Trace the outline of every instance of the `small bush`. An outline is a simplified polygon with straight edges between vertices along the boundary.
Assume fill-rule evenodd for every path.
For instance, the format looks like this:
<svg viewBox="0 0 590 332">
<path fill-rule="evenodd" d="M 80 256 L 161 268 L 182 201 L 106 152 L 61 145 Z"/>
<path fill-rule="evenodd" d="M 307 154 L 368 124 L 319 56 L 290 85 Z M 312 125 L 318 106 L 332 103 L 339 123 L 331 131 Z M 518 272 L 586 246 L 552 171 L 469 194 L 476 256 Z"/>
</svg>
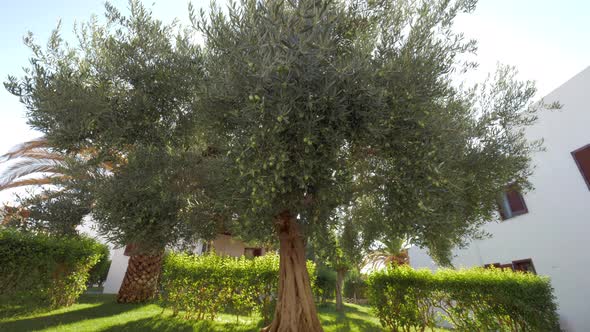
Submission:
<svg viewBox="0 0 590 332">
<path fill-rule="evenodd" d="M 219 312 L 230 312 L 238 314 L 246 314 L 256 311 L 260 313 L 265 321 L 269 321 L 274 310 L 278 285 L 279 259 L 278 255 L 267 255 L 253 259 L 224 257 L 213 254 L 203 255 L 196 255 L 177 253 L 169 253 L 165 258 L 163 267 L 162 280 L 162 303 L 176 314 L 183 310 L 186 318 L 199 319 L 214 319 Z M 308 261 L 308 270 L 313 281 L 315 274 L 315 265 Z"/>
<path fill-rule="evenodd" d="M 91 286 L 97 284 L 100 288 L 106 280 L 111 263 L 110 257 L 110 253 L 109 249 L 106 245 L 101 247 L 100 251 L 101 257 L 99 261 L 90 269 L 87 284 Z"/>
<path fill-rule="evenodd" d="M 367 287 L 366 277 L 362 276 L 358 271 L 350 271 L 345 278 L 343 290 L 345 298 L 349 299 L 356 303 L 361 299 L 367 299 Z"/>
<path fill-rule="evenodd" d="M 320 265 L 317 269 L 315 293 L 316 298 L 322 303 L 335 298 L 336 284 L 337 275 L 336 271 L 328 267 Z"/>
<path fill-rule="evenodd" d="M 36 234 L 8 229 L 1 229 L 0 234 L 0 290 L 2 301 L 15 303 L 24 302 L 31 302 L 43 306 L 48 305 L 52 308 L 71 305 L 86 288 L 86 284 L 90 269 L 100 260 L 104 246 L 96 241 L 85 237 L 56 237 L 40 234 Z"/>
<path fill-rule="evenodd" d="M 433 273 L 428 270 L 414 270 L 406 265 L 372 274 L 368 280 L 370 301 L 383 326 L 394 331 L 407 331 L 411 329 L 433 328 L 443 319 L 460 331 L 559 331 L 553 290 L 547 278 L 527 273 L 478 268 L 462 270 L 443 270 Z"/>
</svg>

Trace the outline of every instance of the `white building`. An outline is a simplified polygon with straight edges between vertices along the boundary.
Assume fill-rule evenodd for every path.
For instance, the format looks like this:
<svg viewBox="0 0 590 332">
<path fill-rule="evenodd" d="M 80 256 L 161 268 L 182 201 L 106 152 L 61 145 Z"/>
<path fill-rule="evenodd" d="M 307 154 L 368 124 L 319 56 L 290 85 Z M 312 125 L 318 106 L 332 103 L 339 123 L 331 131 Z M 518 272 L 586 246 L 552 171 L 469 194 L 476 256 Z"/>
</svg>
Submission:
<svg viewBox="0 0 590 332">
<path fill-rule="evenodd" d="M 543 138 L 546 151 L 537 153 L 533 159 L 536 168 L 530 180 L 536 189 L 522 196 L 514 195 L 506 203 L 517 211 L 502 222 L 486 225 L 485 230 L 492 234 L 492 238 L 473 242 L 468 249 L 456 251 L 453 263 L 456 267 L 482 266 L 497 263 L 505 265 L 524 260 L 530 260 L 537 274 L 549 276 L 554 287 L 563 328 L 572 331 L 590 331 L 590 141 L 590 66 L 544 98 L 547 103 L 558 101 L 564 106 L 561 110 L 540 112 L 538 123 L 526 131 L 529 139 Z M 425 267 L 436 269 L 435 265 L 424 251 L 412 247 L 410 251 L 411 265 L 416 268 Z"/>
<path fill-rule="evenodd" d="M 205 243 L 200 240 L 196 244 L 194 253 L 199 254 L 213 248 L 217 254 L 235 257 L 239 257 L 243 255 L 247 257 L 252 257 L 264 255 L 268 250 L 260 247 L 250 246 L 242 241 L 232 237 L 228 234 L 219 234 L 215 239 L 209 243 Z M 120 287 L 123 281 L 127 268 L 129 257 L 124 254 L 126 248 L 111 248 L 110 254 L 111 256 L 111 265 L 105 282 L 103 286 L 103 293 L 108 294 L 113 294 L 118 293 Z"/>
</svg>

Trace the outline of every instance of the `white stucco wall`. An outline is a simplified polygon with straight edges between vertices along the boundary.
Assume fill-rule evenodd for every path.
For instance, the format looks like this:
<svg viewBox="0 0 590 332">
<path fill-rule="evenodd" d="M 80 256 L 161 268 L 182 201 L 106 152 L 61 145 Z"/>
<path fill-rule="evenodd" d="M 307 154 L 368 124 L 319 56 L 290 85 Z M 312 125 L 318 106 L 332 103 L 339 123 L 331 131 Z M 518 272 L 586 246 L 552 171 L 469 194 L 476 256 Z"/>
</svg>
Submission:
<svg viewBox="0 0 590 332">
<path fill-rule="evenodd" d="M 124 255 L 124 248 L 111 249 L 111 258 L 112 262 L 104 286 L 103 293 L 108 294 L 117 294 L 124 278 L 127 268 L 129 257 Z M 244 255 L 244 250 L 246 246 L 242 241 L 235 239 L 228 235 L 224 235 L 220 234 L 213 242 L 213 246 L 217 254 L 235 257 L 239 257 Z M 202 241 L 198 239 L 194 252 L 201 255 Z M 265 253 L 264 248 L 261 253 Z"/>
<path fill-rule="evenodd" d="M 545 111 L 540 114 L 539 122 L 526 132 L 529 139 L 543 138 L 546 151 L 537 153 L 533 160 L 536 168 L 531 180 L 536 190 L 523 195 L 530 213 L 512 218 L 500 223 L 489 224 L 485 228 L 489 233 L 493 234 L 493 238 L 475 242 L 466 250 L 457 251 L 453 262 L 457 267 L 466 266 L 483 265 L 489 263 L 509 263 L 514 260 L 532 258 L 537 274 L 550 276 L 557 297 L 562 325 L 570 331 L 590 331 L 590 284 L 590 192 L 572 156 L 571 152 L 590 143 L 590 66 L 582 72 L 545 97 L 545 102 L 559 101 L 564 107 L 558 111 Z M 411 262 L 414 267 L 432 267 L 423 251 L 415 250 L 414 256 L 410 255 Z"/>
<path fill-rule="evenodd" d="M 104 286 L 103 293 L 108 294 L 117 294 L 122 283 L 127 268 L 129 257 L 124 255 L 125 248 L 111 249 L 111 265 Z"/>
</svg>

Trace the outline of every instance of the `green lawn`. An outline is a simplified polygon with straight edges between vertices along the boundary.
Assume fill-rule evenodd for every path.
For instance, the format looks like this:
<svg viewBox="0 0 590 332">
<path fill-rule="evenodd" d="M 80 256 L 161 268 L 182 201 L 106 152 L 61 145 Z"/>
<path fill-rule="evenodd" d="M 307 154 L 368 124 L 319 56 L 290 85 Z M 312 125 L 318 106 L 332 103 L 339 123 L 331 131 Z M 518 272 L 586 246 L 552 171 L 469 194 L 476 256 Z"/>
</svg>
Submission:
<svg viewBox="0 0 590 332">
<path fill-rule="evenodd" d="M 115 303 L 113 295 L 92 295 L 86 294 L 79 299 L 78 303 L 70 307 L 47 312 L 35 311 L 21 307 L 0 306 L 0 331 L 9 331 L 13 332 L 22 331 L 257 331 L 261 326 L 260 318 L 256 316 L 239 316 L 237 323 L 235 315 L 221 315 L 213 322 L 204 321 L 200 322 L 185 321 L 171 316 L 170 312 L 155 304 L 139 305 L 125 305 Z M 347 331 L 383 331 L 377 319 L 371 315 L 370 310 L 367 306 L 347 304 L 345 314 L 335 312 L 334 305 L 330 303 L 319 307 L 321 321 L 326 332 Z"/>
</svg>

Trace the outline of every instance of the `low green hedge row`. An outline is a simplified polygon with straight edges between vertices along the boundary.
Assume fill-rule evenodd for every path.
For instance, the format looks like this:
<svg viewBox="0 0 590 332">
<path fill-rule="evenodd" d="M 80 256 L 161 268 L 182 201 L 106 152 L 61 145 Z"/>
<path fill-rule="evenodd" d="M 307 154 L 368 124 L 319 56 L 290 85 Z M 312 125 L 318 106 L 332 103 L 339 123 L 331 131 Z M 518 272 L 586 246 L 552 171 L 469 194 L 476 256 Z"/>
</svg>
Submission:
<svg viewBox="0 0 590 332">
<path fill-rule="evenodd" d="M 110 249 L 105 245 L 100 248 L 101 259 L 90 269 L 88 278 L 87 283 L 89 286 L 96 285 L 102 287 L 107 278 L 110 267 L 112 262 L 110 259 Z"/>
<path fill-rule="evenodd" d="M 57 237 L 41 234 L 36 234 L 8 229 L 0 229 L 0 300 L 4 302 L 32 302 L 38 305 L 56 307 L 71 305 L 85 289 L 90 270 L 101 258 L 105 250 L 105 246 L 92 239 L 84 237 Z"/>
<path fill-rule="evenodd" d="M 428 270 L 415 270 L 406 266 L 400 266 L 371 274 L 368 280 L 370 302 L 383 326 L 394 331 L 422 330 L 428 327 L 432 328 L 445 321 L 459 331 L 559 331 L 558 318 L 553 290 L 548 278 L 526 273 L 478 268 L 459 270 L 440 270 L 434 273 Z"/>
<path fill-rule="evenodd" d="M 214 319 L 219 312 L 229 312 L 239 314 L 248 314 L 255 311 L 259 312 L 265 321 L 269 321 L 274 310 L 278 285 L 279 267 L 279 256 L 270 254 L 252 259 L 217 256 L 216 254 L 198 255 L 171 252 L 166 255 L 163 266 L 162 281 L 162 304 L 177 314 L 181 311 L 185 313 L 185 318 L 201 319 Z M 308 270 L 313 281 L 315 274 L 315 265 L 308 261 Z"/>
</svg>

